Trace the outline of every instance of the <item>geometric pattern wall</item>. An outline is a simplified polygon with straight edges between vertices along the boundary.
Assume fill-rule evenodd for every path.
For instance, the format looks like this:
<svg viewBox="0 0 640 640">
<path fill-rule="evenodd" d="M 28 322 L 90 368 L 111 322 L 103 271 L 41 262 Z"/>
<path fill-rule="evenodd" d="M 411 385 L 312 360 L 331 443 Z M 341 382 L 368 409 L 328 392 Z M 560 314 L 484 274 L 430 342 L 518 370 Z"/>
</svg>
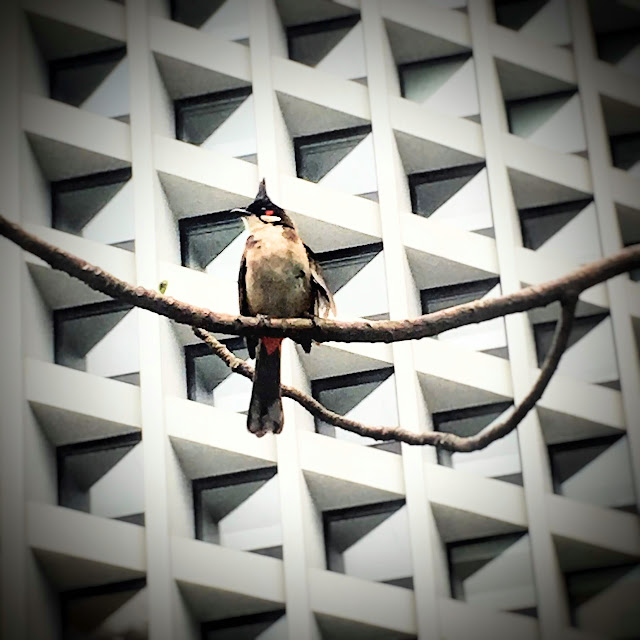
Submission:
<svg viewBox="0 0 640 640">
<path fill-rule="evenodd" d="M 595 0 L 422 0 L 197 0 L 66 0 L 53 3 L 25 0 L 0 9 L 4 69 L 0 209 L 28 230 L 132 283 L 154 289 L 166 279 L 167 295 L 222 312 L 237 313 L 237 270 L 247 234 L 233 209 L 249 204 L 264 176 L 272 199 L 290 212 L 335 293 L 338 319 L 399 319 L 516 291 L 640 242 L 640 79 L 640 12 L 632 3 Z M 582 293 L 569 348 L 541 401 L 513 433 L 479 452 L 454 454 L 354 436 L 317 420 L 287 399 L 283 434 L 257 439 L 245 430 L 251 384 L 224 367 L 186 327 L 109 300 L 5 242 L 0 253 L 3 382 L 0 386 L 3 631 L 7 638 L 450 638 L 630 638 L 639 637 L 640 498 L 640 290 L 636 275 L 619 277 Z M 282 378 L 341 414 L 371 424 L 471 435 L 504 416 L 527 394 L 548 349 L 559 311 L 553 306 L 398 345 L 327 343 L 304 350 L 285 342 Z M 219 335 L 238 356 L 249 357 L 242 340 Z"/>
</svg>

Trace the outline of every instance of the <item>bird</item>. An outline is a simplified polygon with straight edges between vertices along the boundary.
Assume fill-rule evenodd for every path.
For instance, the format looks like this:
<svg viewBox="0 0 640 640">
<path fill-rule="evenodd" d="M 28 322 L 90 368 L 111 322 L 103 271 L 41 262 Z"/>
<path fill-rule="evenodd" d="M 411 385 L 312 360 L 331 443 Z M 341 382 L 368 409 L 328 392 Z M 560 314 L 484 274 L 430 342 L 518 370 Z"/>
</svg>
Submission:
<svg viewBox="0 0 640 640">
<path fill-rule="evenodd" d="M 238 279 L 239 308 L 240 315 L 275 318 L 327 316 L 330 311 L 335 315 L 335 303 L 315 254 L 301 239 L 295 224 L 289 215 L 280 207 L 271 201 L 266 190 L 266 182 L 263 178 L 254 201 L 245 208 L 238 208 L 231 210 L 240 214 L 249 233 L 241 260 Z M 266 337 L 247 337 L 246 341 L 249 356 L 256 359 L 253 387 L 247 417 L 247 430 L 259 437 L 271 432 L 277 434 L 282 431 L 284 420 L 280 390 L 280 370 L 282 338 Z M 304 350 L 309 354 L 311 339 L 301 343 Z"/>
</svg>

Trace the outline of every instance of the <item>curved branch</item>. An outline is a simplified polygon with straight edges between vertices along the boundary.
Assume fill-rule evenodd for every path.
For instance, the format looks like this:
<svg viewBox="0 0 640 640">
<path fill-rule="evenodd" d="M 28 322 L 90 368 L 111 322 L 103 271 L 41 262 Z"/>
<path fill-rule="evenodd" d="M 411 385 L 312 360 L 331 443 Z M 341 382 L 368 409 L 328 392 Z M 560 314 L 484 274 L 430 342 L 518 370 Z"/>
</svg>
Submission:
<svg viewBox="0 0 640 640">
<path fill-rule="evenodd" d="M 562 277 L 497 298 L 478 300 L 408 320 L 390 321 L 360 321 L 348 322 L 318 318 L 312 319 L 261 319 L 214 312 L 182 302 L 140 286 L 134 287 L 109 273 L 34 236 L 0 215 L 0 234 L 42 259 L 55 269 L 63 271 L 83 282 L 93 289 L 119 300 L 170 318 L 177 322 L 210 331 L 243 336 L 269 336 L 288 337 L 298 341 L 310 338 L 317 342 L 337 341 L 350 342 L 391 342 L 431 337 L 448 330 L 543 306 L 565 298 L 568 293 L 576 296 L 583 291 L 606 280 L 640 266 L 640 244 L 622 251 L 614 255 L 588 264 Z"/>
<path fill-rule="evenodd" d="M 329 410 L 312 397 L 288 385 L 281 385 L 281 394 L 296 401 L 314 416 L 329 424 L 363 436 L 385 441 L 390 440 L 404 442 L 411 445 L 430 445 L 454 452 L 469 452 L 484 449 L 491 443 L 513 431 L 535 405 L 544 392 L 557 367 L 567 345 L 572 326 L 577 299 L 575 295 L 563 299 L 561 318 L 557 325 L 551 347 L 535 384 L 522 401 L 505 420 L 487 426 L 476 435 L 466 437 L 444 432 L 415 433 L 399 427 L 384 427 L 368 426 L 360 422 L 346 418 Z M 245 361 L 237 357 L 213 336 L 198 328 L 193 328 L 193 332 L 210 347 L 213 353 L 223 360 L 233 371 L 253 380 L 254 369 Z"/>
</svg>

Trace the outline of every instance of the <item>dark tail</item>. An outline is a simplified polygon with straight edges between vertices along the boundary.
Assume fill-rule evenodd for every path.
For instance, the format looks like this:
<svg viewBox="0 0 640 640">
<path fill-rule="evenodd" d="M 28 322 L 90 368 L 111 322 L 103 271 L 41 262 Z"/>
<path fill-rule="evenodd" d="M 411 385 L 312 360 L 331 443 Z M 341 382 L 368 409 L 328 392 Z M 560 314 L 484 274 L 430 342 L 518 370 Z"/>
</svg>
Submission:
<svg viewBox="0 0 640 640">
<path fill-rule="evenodd" d="M 283 412 L 280 394 L 280 379 L 281 339 L 263 338 L 259 343 L 257 351 L 254 381 L 247 421 L 248 430 L 260 438 L 267 432 L 280 433 L 283 426 Z"/>
</svg>

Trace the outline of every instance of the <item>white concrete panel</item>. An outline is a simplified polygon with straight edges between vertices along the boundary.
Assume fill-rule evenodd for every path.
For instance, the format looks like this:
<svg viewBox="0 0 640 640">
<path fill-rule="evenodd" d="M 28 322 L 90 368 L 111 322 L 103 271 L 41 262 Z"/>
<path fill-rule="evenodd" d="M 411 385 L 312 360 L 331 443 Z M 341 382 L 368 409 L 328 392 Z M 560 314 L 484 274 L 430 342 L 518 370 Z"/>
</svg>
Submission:
<svg viewBox="0 0 640 640">
<path fill-rule="evenodd" d="M 464 117 L 475 115 L 480 111 L 479 106 L 474 63 L 472 58 L 464 63 L 443 85 L 424 101 L 425 105 L 453 116 Z"/>
<path fill-rule="evenodd" d="M 377 184 L 376 169 L 373 142 L 373 135 L 369 134 L 317 183 L 323 187 L 333 189 L 355 195 L 376 192 L 378 188 Z"/>
<path fill-rule="evenodd" d="M 29 503 L 27 507 L 27 521 L 29 544 L 34 548 L 101 563 L 126 570 L 143 573 L 145 569 L 144 536 L 144 528 L 127 523 L 109 520 L 74 510 L 70 510 L 55 506 Z"/>
<path fill-rule="evenodd" d="M 415 634 L 415 602 L 412 591 L 400 587 L 372 582 L 328 571 L 312 569 L 310 584 L 312 609 L 316 612 L 358 621 L 371 625 L 379 625 L 388 630 L 393 630 L 408 634 Z"/>
<path fill-rule="evenodd" d="M 138 311 L 134 309 L 128 313 L 110 332 L 86 354 L 86 371 L 91 374 L 109 377 L 138 372 L 140 368 L 138 341 Z"/>
<path fill-rule="evenodd" d="M 586 147 L 586 141 L 579 95 L 577 94 L 572 97 L 545 122 L 527 137 L 529 141 L 564 153 L 583 151 Z"/>
<path fill-rule="evenodd" d="M 85 238 L 106 244 L 114 244 L 134 239 L 133 192 L 132 183 L 127 182 L 115 195 L 83 228 L 81 234 Z"/>
<path fill-rule="evenodd" d="M 520 34 L 537 39 L 548 44 L 559 45 L 564 45 L 571 42 L 571 32 L 566 4 L 566 0 L 549 0 L 519 31 Z"/>
<path fill-rule="evenodd" d="M 211 17 L 210 16 L 200 28 L 200 30 L 214 37 L 226 40 L 241 40 L 249 37 L 249 4 L 247 0 L 227 0 Z"/>
<path fill-rule="evenodd" d="M 478 173 L 440 207 L 428 217 L 431 219 L 452 224 L 466 231 L 471 231 L 490 228 L 493 224 L 486 168 Z"/>
<path fill-rule="evenodd" d="M 257 153 L 257 146 L 253 96 L 249 96 L 228 119 L 221 124 L 200 146 L 204 148 L 235 157 L 252 155 Z"/>
<path fill-rule="evenodd" d="M 357 541 L 343 552 L 344 572 L 348 575 L 364 579 L 378 581 L 385 581 L 412 576 L 413 572 L 406 507 L 403 507 L 394 513 L 367 534 Z"/>
<path fill-rule="evenodd" d="M 572 499 L 612 508 L 627 506 L 635 502 L 635 498 L 631 473 L 628 440 L 623 437 L 586 465 L 575 474 L 562 483 L 560 493 L 564 496 Z"/>
<path fill-rule="evenodd" d="M 388 305 L 384 259 L 384 253 L 382 251 L 339 290 L 334 297 L 338 313 L 336 318 L 343 319 L 352 319 L 384 313 L 388 311 Z"/>
<path fill-rule="evenodd" d="M 564 226 L 541 245 L 536 251 L 540 256 L 559 255 L 564 259 L 568 259 L 578 264 L 582 264 L 602 258 L 602 251 L 599 236 L 595 203 L 592 202 Z"/>
<path fill-rule="evenodd" d="M 557 370 L 562 375 L 569 376 L 591 383 L 607 382 L 618 379 L 619 375 L 614 345 L 613 329 L 610 316 L 603 320 L 580 340 L 567 349 L 564 353 Z"/>
<path fill-rule="evenodd" d="M 346 79 L 354 79 L 366 77 L 367 73 L 364 46 L 363 30 L 362 23 L 359 21 L 316 66 L 315 68 L 339 77 Z"/>
<path fill-rule="evenodd" d="M 117 117 L 129 114 L 130 105 L 129 84 L 129 59 L 125 56 L 114 68 L 93 92 L 80 106 L 82 108 L 96 114 L 108 117 Z"/>
<path fill-rule="evenodd" d="M 108 518 L 116 518 L 145 512 L 143 473 L 144 475 L 144 458 L 143 448 L 139 443 L 125 455 L 122 459 L 91 487 L 89 492 L 91 509 L 92 514 Z"/>
</svg>

